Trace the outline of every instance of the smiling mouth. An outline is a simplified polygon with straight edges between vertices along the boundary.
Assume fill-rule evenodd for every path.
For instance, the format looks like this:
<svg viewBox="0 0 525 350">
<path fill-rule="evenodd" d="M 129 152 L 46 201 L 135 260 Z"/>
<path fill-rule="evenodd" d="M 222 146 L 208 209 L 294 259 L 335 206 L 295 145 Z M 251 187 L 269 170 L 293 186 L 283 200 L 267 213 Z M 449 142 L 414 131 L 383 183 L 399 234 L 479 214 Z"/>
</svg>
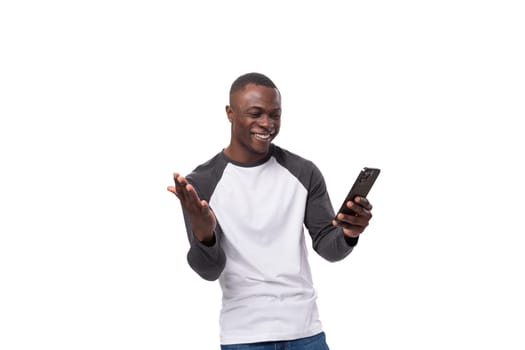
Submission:
<svg viewBox="0 0 525 350">
<path fill-rule="evenodd" d="M 269 141 L 272 137 L 274 133 L 253 133 L 254 137 L 259 140 L 264 141 Z"/>
</svg>

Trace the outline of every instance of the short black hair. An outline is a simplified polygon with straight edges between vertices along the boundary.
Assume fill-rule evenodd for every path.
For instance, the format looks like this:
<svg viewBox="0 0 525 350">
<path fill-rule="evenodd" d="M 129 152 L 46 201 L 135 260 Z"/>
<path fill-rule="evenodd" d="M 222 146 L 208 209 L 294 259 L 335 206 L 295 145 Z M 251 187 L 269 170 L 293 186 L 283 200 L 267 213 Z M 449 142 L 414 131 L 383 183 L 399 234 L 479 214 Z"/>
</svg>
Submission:
<svg viewBox="0 0 525 350">
<path fill-rule="evenodd" d="M 230 90 L 230 97 L 236 92 L 241 90 L 245 88 L 247 84 L 252 84 L 264 86 L 277 89 L 276 85 L 274 84 L 272 80 L 263 74 L 254 72 L 249 73 L 239 76 L 232 84 Z"/>
</svg>

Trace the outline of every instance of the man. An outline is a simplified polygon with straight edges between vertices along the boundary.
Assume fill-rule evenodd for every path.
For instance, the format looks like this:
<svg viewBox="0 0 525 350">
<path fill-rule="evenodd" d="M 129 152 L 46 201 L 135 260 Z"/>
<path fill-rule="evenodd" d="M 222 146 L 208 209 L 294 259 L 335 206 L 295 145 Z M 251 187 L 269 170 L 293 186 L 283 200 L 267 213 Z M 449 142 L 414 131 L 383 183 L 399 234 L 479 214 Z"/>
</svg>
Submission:
<svg viewBox="0 0 525 350">
<path fill-rule="evenodd" d="M 168 190 L 176 195 L 180 201 L 190 244 L 187 258 L 190 266 L 205 280 L 219 280 L 224 295 L 220 318 L 221 349 L 276 349 L 280 348 L 328 350 L 316 305 L 316 292 L 313 286 L 303 231 L 306 226 L 312 240 L 314 250 L 328 261 L 341 260 L 351 252 L 371 218 L 372 205 L 364 198 L 359 197 L 346 205 L 357 214 L 351 216 L 338 213 L 337 222 L 322 174 L 313 163 L 272 143 L 279 131 L 281 120 L 281 95 L 274 83 L 267 77 L 258 73 L 248 73 L 237 78 L 231 86 L 229 104 L 225 109 L 231 128 L 230 144 L 207 162 L 199 166 L 186 178 L 174 172 L 175 186 L 169 186 Z"/>
</svg>

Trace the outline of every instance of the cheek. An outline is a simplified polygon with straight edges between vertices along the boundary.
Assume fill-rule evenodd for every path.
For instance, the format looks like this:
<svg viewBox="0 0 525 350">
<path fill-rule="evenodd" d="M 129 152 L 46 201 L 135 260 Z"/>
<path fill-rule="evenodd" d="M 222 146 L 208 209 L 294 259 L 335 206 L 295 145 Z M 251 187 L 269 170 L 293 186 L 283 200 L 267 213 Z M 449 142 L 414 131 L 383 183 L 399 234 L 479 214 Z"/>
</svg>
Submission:
<svg viewBox="0 0 525 350">
<path fill-rule="evenodd" d="M 232 126 L 232 131 L 237 135 L 242 136 L 240 135 L 245 136 L 250 134 L 250 132 L 249 128 L 244 125 L 238 123 L 234 123 Z"/>
</svg>

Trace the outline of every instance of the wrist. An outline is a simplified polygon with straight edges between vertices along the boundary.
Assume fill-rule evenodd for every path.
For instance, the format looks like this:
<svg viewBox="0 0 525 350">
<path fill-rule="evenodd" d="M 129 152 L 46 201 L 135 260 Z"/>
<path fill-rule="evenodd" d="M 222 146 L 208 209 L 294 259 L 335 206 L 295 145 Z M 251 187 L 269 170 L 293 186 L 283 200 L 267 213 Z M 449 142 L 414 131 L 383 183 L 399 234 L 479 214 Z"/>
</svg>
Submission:
<svg viewBox="0 0 525 350">
<path fill-rule="evenodd" d="M 343 233 L 344 238 L 347 244 L 352 247 L 356 246 L 358 242 L 359 238 L 359 236 L 354 237 L 350 236 L 347 236 L 347 235 Z"/>
<path fill-rule="evenodd" d="M 204 244 L 206 246 L 210 247 L 216 244 L 216 238 L 214 232 L 211 232 L 211 234 L 203 235 L 199 235 L 195 234 L 196 238 L 198 239 L 200 243 Z"/>
</svg>

